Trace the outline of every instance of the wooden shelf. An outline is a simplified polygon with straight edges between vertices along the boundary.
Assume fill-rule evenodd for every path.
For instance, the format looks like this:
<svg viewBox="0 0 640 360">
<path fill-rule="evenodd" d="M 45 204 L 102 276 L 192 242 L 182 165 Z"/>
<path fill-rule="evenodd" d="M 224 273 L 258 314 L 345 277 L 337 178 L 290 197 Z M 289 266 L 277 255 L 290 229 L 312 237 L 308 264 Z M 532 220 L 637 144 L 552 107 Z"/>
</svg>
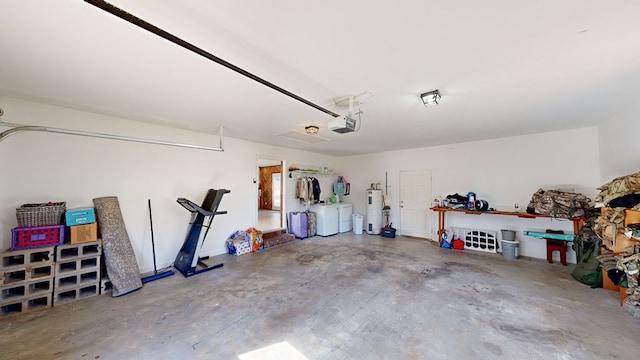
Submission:
<svg viewBox="0 0 640 360">
<path fill-rule="evenodd" d="M 525 218 L 533 218 L 542 217 L 551 218 L 551 216 L 534 214 L 530 214 L 525 212 L 519 212 L 497 211 L 474 211 L 463 209 L 457 209 L 441 207 L 432 207 L 431 210 L 438 212 L 453 212 L 464 213 L 470 215 L 480 215 L 484 214 L 493 215 L 500 215 L 515 216 Z"/>
</svg>

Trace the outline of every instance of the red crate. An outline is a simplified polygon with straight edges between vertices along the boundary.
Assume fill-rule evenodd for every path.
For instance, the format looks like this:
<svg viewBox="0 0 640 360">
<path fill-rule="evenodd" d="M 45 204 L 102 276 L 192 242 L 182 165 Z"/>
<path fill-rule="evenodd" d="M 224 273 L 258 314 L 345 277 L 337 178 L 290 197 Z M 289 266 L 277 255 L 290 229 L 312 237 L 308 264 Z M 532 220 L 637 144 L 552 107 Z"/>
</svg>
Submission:
<svg viewBox="0 0 640 360">
<path fill-rule="evenodd" d="M 49 226 L 27 227 L 19 227 L 12 229 L 12 250 L 45 247 L 62 244 L 64 242 L 65 226 L 63 225 L 53 225 Z"/>
</svg>

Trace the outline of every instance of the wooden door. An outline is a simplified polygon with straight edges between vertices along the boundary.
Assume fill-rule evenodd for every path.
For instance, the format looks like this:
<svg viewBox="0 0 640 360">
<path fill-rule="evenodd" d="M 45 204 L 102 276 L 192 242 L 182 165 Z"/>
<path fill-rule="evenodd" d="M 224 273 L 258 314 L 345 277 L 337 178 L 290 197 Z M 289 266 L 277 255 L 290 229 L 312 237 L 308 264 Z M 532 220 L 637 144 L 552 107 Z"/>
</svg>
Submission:
<svg viewBox="0 0 640 360">
<path fill-rule="evenodd" d="M 276 165 L 274 166 L 267 166 L 259 168 L 259 177 L 260 175 L 259 184 L 260 193 L 259 200 L 259 209 L 266 210 L 273 210 L 272 195 L 272 173 L 281 173 L 282 169 L 282 165 Z"/>
</svg>

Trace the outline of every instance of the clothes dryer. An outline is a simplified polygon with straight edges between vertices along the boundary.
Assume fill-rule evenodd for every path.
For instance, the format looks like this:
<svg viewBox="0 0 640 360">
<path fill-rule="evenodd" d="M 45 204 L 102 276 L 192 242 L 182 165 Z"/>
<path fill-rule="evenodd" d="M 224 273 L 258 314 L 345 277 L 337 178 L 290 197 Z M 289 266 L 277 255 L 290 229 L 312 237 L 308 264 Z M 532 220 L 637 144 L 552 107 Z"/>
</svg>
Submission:
<svg viewBox="0 0 640 360">
<path fill-rule="evenodd" d="M 339 213 L 339 233 L 347 232 L 352 230 L 352 223 L 353 205 L 349 203 L 338 203 Z"/>
</svg>

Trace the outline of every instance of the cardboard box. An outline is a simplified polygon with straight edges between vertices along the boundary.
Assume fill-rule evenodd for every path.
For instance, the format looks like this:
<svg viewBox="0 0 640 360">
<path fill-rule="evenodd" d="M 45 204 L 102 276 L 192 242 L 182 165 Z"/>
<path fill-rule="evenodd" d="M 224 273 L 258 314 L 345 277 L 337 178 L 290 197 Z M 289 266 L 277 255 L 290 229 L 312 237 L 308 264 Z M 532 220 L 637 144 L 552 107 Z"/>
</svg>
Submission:
<svg viewBox="0 0 640 360">
<path fill-rule="evenodd" d="M 72 226 L 93 223 L 95 222 L 95 215 L 94 208 L 79 208 L 75 209 L 68 209 L 65 213 L 65 222 L 67 226 Z"/>
<path fill-rule="evenodd" d="M 90 224 L 70 226 L 69 228 L 70 236 L 70 243 L 75 244 L 88 242 L 97 241 L 97 223 L 94 222 Z"/>
</svg>

